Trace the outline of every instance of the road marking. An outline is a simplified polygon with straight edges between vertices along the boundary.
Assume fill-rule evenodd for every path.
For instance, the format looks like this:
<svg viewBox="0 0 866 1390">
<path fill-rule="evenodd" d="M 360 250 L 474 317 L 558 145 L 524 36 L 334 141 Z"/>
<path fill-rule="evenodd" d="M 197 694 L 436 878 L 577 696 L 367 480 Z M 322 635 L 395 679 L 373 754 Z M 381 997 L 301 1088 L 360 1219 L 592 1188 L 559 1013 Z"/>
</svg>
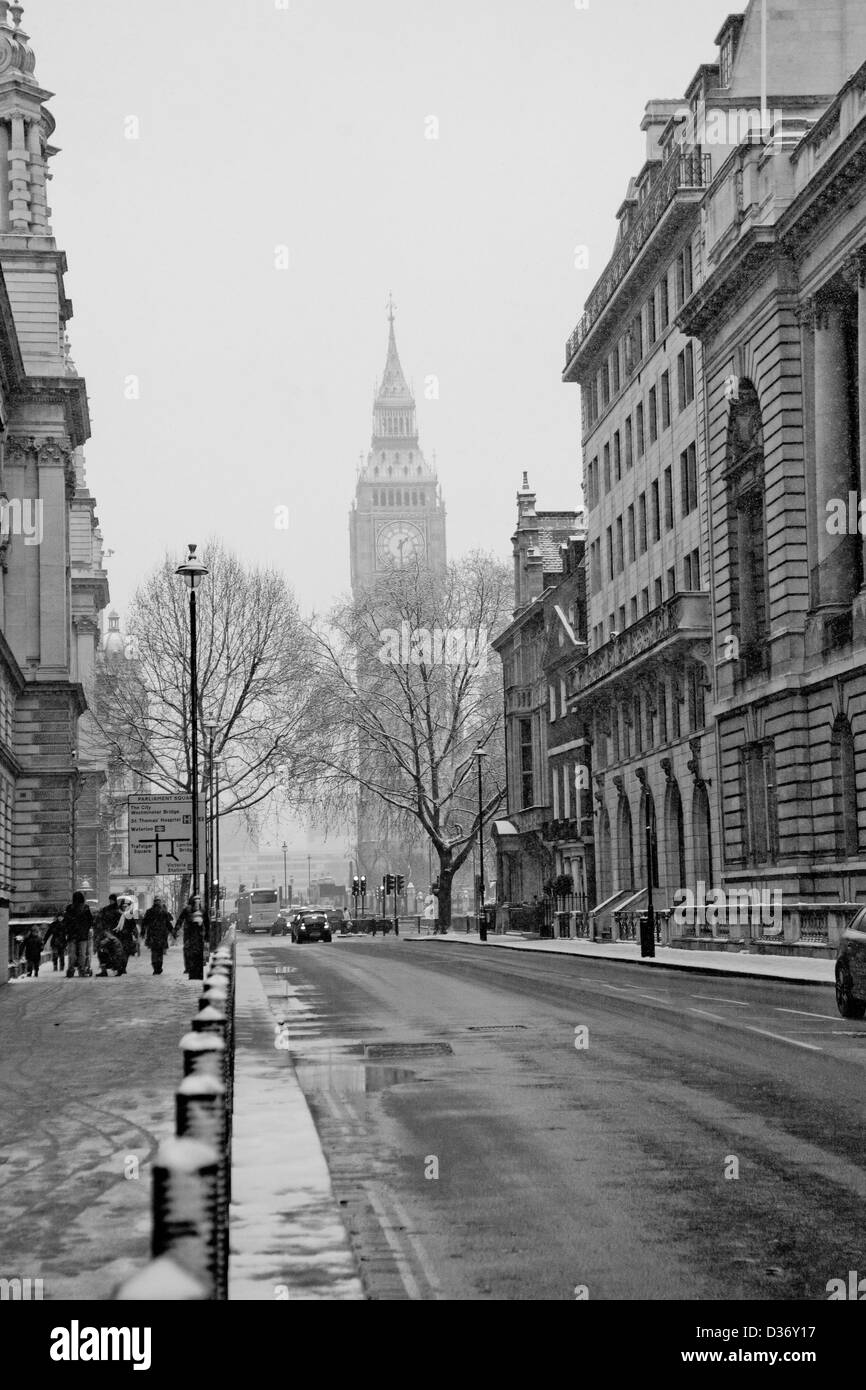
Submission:
<svg viewBox="0 0 866 1390">
<path fill-rule="evenodd" d="M 667 1003 L 670 1001 L 643 993 L 640 993 L 637 997 L 650 1000 L 663 1004 Z"/>
<path fill-rule="evenodd" d="M 699 994 L 693 994 L 691 997 L 714 1002 L 723 1002 L 741 1007 L 751 1007 L 751 1004 L 718 996 L 707 996 Z"/>
<path fill-rule="evenodd" d="M 427 1281 L 433 1291 L 438 1295 L 441 1288 L 441 1284 L 427 1256 L 420 1239 L 410 1232 L 410 1219 L 400 1203 L 392 1195 L 390 1199 L 393 1208 L 400 1222 L 405 1228 L 405 1234 L 413 1249 Z"/>
<path fill-rule="evenodd" d="M 375 1211 L 384 1235 L 393 1252 L 400 1277 L 410 1299 L 423 1302 L 420 1288 L 412 1273 L 396 1232 L 382 1203 L 368 1186 L 367 1193 L 370 1203 Z"/>
<path fill-rule="evenodd" d="M 776 1011 L 798 1015 L 804 1017 L 822 1019 L 837 1022 L 836 1016 L 819 1014 L 795 1009 L 789 1009 L 778 1006 L 774 1006 Z"/>
<path fill-rule="evenodd" d="M 717 1015 L 717 1014 L 690 1006 L 689 1011 L 696 1014 L 719 1021 L 726 1022 L 723 1016 Z"/>
<path fill-rule="evenodd" d="M 768 1030 L 764 1030 L 750 1025 L 743 1025 L 747 1030 L 777 1040 L 789 1043 L 791 1045 L 808 1050 L 821 1051 L 824 1049 L 815 1045 L 799 1041 L 783 1035 L 776 1034 Z"/>
</svg>

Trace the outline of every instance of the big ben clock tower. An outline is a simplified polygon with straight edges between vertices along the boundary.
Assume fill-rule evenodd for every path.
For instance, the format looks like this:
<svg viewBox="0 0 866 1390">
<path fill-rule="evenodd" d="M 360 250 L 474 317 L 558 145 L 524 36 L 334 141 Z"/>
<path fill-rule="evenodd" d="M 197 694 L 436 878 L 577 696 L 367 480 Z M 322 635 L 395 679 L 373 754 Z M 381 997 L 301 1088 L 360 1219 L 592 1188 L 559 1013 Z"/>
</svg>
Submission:
<svg viewBox="0 0 866 1390">
<path fill-rule="evenodd" d="M 353 592 L 357 595 L 394 567 L 417 561 L 435 570 L 444 570 L 446 563 L 445 510 L 435 468 L 426 462 L 419 444 L 414 398 L 404 376 L 396 346 L 393 302 L 389 302 L 389 336 L 385 368 L 373 405 L 373 429 L 370 449 L 358 472 L 355 497 L 350 514 L 351 579 Z"/>
<path fill-rule="evenodd" d="M 354 500 L 350 514 L 351 580 L 353 593 L 358 599 L 400 566 L 419 564 L 435 572 L 444 573 L 446 566 L 445 512 L 435 468 L 425 460 L 419 444 L 414 398 L 403 373 L 396 346 L 393 302 L 389 301 L 389 338 L 384 372 L 374 401 L 372 438 L 369 452 L 359 467 Z M 357 808 L 357 839 L 358 873 L 366 875 L 371 896 L 386 872 L 398 873 L 426 893 L 429 867 L 428 848 L 421 834 L 394 823 L 387 807 L 377 797 L 363 789 L 359 792 Z"/>
</svg>

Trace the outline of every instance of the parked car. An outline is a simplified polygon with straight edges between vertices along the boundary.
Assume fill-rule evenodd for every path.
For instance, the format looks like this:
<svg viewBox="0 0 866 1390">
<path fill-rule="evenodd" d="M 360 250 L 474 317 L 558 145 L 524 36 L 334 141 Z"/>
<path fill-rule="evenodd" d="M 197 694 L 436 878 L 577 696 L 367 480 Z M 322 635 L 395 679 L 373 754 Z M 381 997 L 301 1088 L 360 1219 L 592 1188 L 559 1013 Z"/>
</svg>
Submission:
<svg viewBox="0 0 866 1390">
<path fill-rule="evenodd" d="M 866 1015 L 866 907 L 857 913 L 843 933 L 836 962 L 835 973 L 837 1007 L 842 1017 L 860 1019 Z"/>
<path fill-rule="evenodd" d="M 291 938 L 293 943 L 299 944 L 303 941 L 314 941 L 331 942 L 332 938 L 331 926 L 325 912 L 301 912 L 293 918 L 291 930 Z"/>
</svg>

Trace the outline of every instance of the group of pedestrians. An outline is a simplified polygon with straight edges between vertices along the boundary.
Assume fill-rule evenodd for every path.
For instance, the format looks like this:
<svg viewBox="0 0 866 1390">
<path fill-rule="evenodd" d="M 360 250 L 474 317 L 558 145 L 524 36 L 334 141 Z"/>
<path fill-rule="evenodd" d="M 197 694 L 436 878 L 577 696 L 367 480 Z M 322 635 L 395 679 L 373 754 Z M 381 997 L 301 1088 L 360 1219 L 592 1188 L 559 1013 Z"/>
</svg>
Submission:
<svg viewBox="0 0 866 1390">
<path fill-rule="evenodd" d="M 126 974 L 130 959 L 141 954 L 141 942 L 150 951 L 153 975 L 162 975 L 165 952 L 182 931 L 184 969 L 190 979 L 202 979 L 206 948 L 209 943 L 209 918 L 199 895 L 192 895 L 175 923 L 162 898 L 157 896 L 140 923 L 133 898 L 110 894 L 108 904 L 94 915 L 81 892 L 76 892 L 62 915 L 58 914 L 43 936 L 36 924 L 30 927 L 22 946 L 28 977 L 38 977 L 43 950 L 50 945 L 54 973 L 65 970 L 66 978 L 92 976 L 91 941 L 99 964 L 97 977 L 106 978 L 111 970 L 117 978 Z"/>
</svg>

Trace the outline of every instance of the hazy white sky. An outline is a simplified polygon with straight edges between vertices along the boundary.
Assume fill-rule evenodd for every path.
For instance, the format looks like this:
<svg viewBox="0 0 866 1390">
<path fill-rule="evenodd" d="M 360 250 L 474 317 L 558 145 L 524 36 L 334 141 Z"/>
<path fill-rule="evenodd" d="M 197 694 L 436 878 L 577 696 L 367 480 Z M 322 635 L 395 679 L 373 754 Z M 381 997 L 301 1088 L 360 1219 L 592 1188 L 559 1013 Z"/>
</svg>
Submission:
<svg viewBox="0 0 866 1390">
<path fill-rule="evenodd" d="M 560 382 L 566 339 L 613 245 L 615 210 L 644 155 L 639 123 L 647 98 L 680 97 L 700 62 L 709 61 L 730 0 L 590 0 L 586 11 L 565 0 L 334 0 L 278 0 L 33 0 L 23 15 L 58 125 L 50 199 L 57 242 L 68 252 L 73 356 L 88 382 L 93 426 L 87 470 L 108 547 L 112 600 L 119 609 L 163 550 L 218 533 L 245 556 L 282 565 L 304 608 L 323 607 L 348 585 L 348 515 L 358 456 L 369 444 L 373 384 L 385 361 L 387 293 L 394 292 L 401 362 L 417 391 L 422 448 L 436 453 L 446 503 L 451 556 L 478 544 L 508 557 L 521 471 L 526 469 L 544 507 L 579 506 L 579 396 Z M 423 400 L 423 379 L 434 373 L 440 380 L 440 400 Z M 590 247 L 591 270 L 574 270 L 574 246 Z M 140 376 L 141 399 L 125 399 L 125 379 Z M 289 531 L 274 529 L 274 510 L 289 507 Z M 275 268 L 275 247 L 289 247 L 289 269 Z M 429 115 L 439 120 L 439 140 L 425 139 Z M 140 122 L 140 139 L 126 139 L 132 116 Z"/>
</svg>

